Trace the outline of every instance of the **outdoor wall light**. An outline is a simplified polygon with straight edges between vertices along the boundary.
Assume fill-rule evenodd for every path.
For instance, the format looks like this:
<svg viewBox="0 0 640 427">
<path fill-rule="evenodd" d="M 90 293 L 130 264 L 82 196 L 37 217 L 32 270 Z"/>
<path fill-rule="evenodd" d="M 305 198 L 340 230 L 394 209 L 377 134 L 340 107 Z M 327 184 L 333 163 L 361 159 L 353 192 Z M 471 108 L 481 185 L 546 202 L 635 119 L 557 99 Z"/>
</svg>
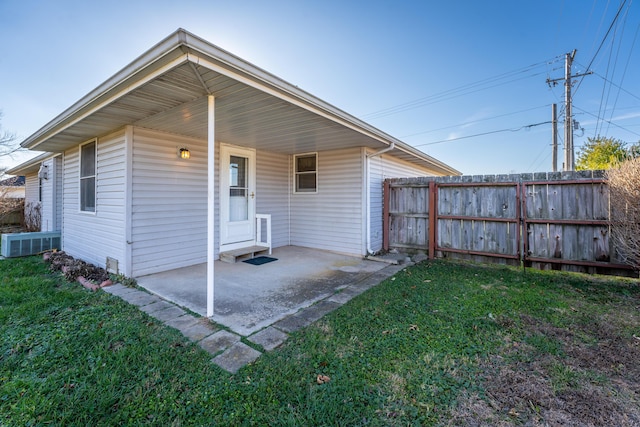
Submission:
<svg viewBox="0 0 640 427">
<path fill-rule="evenodd" d="M 48 165 L 42 164 L 41 165 L 38 172 L 38 178 L 41 179 L 48 180 Z"/>
<path fill-rule="evenodd" d="M 189 159 L 190 157 L 190 151 L 186 148 L 180 148 L 179 151 L 179 157 L 183 159 Z"/>
</svg>

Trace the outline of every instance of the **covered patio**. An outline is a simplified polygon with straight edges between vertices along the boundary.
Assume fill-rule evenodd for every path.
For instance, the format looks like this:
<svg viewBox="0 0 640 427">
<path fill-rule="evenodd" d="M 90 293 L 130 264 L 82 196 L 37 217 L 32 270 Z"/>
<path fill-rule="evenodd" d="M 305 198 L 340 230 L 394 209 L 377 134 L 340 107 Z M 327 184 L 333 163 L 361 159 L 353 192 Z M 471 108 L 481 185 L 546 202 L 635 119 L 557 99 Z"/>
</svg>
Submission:
<svg viewBox="0 0 640 427">
<path fill-rule="evenodd" d="M 240 261 L 234 264 L 215 261 L 214 315 L 210 319 L 243 336 L 247 336 L 284 319 L 318 302 L 329 299 L 337 304 L 341 304 L 388 277 L 397 271 L 397 267 L 389 268 L 390 264 L 318 250 L 293 246 L 286 246 L 274 249 L 272 256 L 276 261 L 260 265 L 253 265 Z M 207 264 L 197 265 L 144 276 L 137 279 L 139 285 L 154 294 L 203 316 L 207 316 L 207 283 L 206 276 Z"/>
<path fill-rule="evenodd" d="M 386 176 L 404 176 L 457 174 L 455 169 L 262 69 L 182 29 L 168 36 L 26 139 L 22 147 L 61 154 L 53 200 L 59 207 L 64 250 L 74 256 L 137 280 L 146 289 L 246 336 L 336 293 L 347 295 L 346 288 L 381 270 L 387 265 L 361 259 L 380 250 L 382 242 L 382 179 Z M 274 250 L 275 262 L 259 266 L 214 261 L 232 251 L 258 246 Z M 263 241 L 260 223 L 265 217 L 267 224 Z M 39 183 L 34 173 L 32 183 Z"/>
</svg>

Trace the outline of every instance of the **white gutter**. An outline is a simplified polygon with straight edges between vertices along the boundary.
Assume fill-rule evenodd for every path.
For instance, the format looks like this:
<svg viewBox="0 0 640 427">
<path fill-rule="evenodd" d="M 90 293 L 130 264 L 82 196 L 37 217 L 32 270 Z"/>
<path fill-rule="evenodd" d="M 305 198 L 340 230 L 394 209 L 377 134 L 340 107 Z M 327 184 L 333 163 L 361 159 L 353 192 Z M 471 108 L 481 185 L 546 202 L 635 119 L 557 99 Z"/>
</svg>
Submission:
<svg viewBox="0 0 640 427">
<path fill-rule="evenodd" d="M 381 155 L 394 149 L 395 149 L 395 142 L 391 142 L 389 146 L 373 153 L 366 155 L 366 159 L 365 166 L 366 170 L 365 177 L 366 205 L 366 244 L 367 254 L 373 254 L 373 251 L 371 247 L 371 206 L 370 183 L 370 159 Z"/>
</svg>

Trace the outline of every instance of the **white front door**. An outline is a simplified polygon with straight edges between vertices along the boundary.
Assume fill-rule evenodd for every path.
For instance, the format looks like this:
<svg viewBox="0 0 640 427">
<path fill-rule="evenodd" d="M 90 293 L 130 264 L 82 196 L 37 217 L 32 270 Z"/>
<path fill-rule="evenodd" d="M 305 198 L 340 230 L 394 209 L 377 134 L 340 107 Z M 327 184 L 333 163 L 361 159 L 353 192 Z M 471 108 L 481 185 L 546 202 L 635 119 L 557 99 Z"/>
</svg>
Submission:
<svg viewBox="0 0 640 427">
<path fill-rule="evenodd" d="M 220 229 L 221 251 L 254 245 L 255 241 L 255 199 L 255 150 L 221 144 L 220 153 L 221 168 L 220 173 Z"/>
</svg>

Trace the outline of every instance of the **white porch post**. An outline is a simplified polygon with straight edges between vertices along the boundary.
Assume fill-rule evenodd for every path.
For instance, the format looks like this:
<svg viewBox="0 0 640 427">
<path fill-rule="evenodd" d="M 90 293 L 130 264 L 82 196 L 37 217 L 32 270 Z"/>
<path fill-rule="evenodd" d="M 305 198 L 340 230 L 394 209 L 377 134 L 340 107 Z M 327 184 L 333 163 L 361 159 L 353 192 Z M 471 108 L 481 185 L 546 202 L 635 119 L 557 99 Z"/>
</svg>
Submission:
<svg viewBox="0 0 640 427">
<path fill-rule="evenodd" d="M 207 217 L 207 317 L 212 317 L 214 314 L 214 253 L 215 247 L 214 243 L 215 223 L 215 125 L 215 97 L 212 95 L 208 95 L 208 157 L 208 184 Z"/>
</svg>

